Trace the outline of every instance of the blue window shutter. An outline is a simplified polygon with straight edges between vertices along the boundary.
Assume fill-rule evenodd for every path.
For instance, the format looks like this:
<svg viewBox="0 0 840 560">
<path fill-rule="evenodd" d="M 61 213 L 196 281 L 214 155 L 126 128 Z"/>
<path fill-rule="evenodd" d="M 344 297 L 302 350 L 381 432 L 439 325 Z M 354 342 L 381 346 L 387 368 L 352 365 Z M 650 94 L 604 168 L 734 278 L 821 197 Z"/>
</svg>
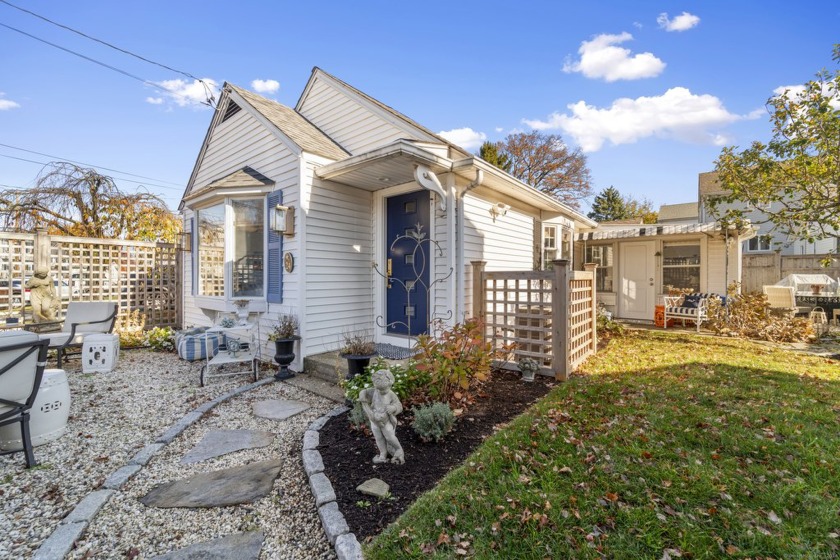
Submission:
<svg viewBox="0 0 840 560">
<path fill-rule="evenodd" d="M 198 250 L 198 233 L 196 225 L 197 222 L 195 217 L 191 217 L 189 221 L 190 242 L 191 276 L 192 280 L 191 285 L 191 294 L 194 296 L 198 294 L 198 265 L 199 261 Z"/>
<path fill-rule="evenodd" d="M 267 254 L 267 264 L 266 268 L 267 276 L 267 291 L 266 298 L 268 303 L 282 303 L 283 265 L 283 235 L 278 233 L 269 227 L 268 235 Z M 267 207 L 268 215 L 265 223 L 270 226 L 271 220 L 270 221 L 271 214 L 276 205 L 282 204 L 282 191 L 276 191 L 268 194 L 268 203 Z"/>
</svg>

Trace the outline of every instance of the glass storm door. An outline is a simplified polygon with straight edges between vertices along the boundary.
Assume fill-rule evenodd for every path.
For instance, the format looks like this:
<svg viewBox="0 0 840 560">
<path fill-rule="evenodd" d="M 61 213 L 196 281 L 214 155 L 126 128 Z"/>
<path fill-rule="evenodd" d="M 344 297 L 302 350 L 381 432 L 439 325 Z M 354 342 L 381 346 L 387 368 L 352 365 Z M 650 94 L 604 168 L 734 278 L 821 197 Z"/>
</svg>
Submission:
<svg viewBox="0 0 840 560">
<path fill-rule="evenodd" d="M 428 311 L 427 286 L 429 285 L 430 251 L 428 242 L 417 244 L 419 223 L 419 237 L 428 241 L 430 234 L 430 199 L 429 192 L 424 190 L 388 198 L 386 202 L 386 272 L 388 276 L 386 294 L 386 321 L 388 334 L 395 334 L 416 336 L 427 332 Z"/>
</svg>

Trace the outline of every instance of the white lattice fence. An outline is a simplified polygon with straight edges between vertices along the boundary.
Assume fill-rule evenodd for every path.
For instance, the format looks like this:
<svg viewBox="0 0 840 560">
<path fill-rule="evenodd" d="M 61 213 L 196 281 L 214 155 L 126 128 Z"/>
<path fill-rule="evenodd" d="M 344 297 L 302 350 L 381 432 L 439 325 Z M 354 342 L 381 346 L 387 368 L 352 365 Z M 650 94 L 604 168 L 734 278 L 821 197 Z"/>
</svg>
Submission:
<svg viewBox="0 0 840 560">
<path fill-rule="evenodd" d="M 120 316 L 136 311 L 145 316 L 147 328 L 158 326 L 180 326 L 181 321 L 179 285 L 179 250 L 175 245 L 143 242 L 25 234 L 0 233 L 0 314 L 9 317 L 21 317 L 26 321 L 30 320 L 25 282 L 32 276 L 36 262 L 47 262 L 54 282 L 56 294 L 60 296 L 64 309 L 69 301 L 118 301 Z M 35 254 L 40 250 L 47 251 L 48 257 L 39 259 Z"/>
<path fill-rule="evenodd" d="M 553 271 L 484 271 L 482 262 L 474 262 L 474 314 L 485 322 L 486 330 L 485 335 L 492 339 L 496 348 L 513 343 L 517 345 L 515 361 L 527 356 L 534 359 L 544 368 L 552 370 L 557 378 L 564 378 L 596 350 L 595 297 L 594 270 L 569 272 L 567 261 L 555 261 Z"/>
</svg>

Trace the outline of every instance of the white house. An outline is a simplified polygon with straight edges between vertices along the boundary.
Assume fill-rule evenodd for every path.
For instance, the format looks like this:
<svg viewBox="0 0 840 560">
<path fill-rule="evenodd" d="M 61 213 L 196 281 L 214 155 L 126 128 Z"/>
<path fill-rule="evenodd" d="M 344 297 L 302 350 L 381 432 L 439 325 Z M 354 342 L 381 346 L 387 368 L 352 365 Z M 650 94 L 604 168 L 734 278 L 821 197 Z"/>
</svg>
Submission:
<svg viewBox="0 0 840 560">
<path fill-rule="evenodd" d="M 519 181 L 330 74 L 315 68 L 294 109 L 230 84 L 225 84 L 180 206 L 192 243 L 184 263 L 184 324 L 209 325 L 222 313 L 234 312 L 233 299 L 250 299 L 250 310 L 261 312 L 262 338 L 278 314 L 293 313 L 299 317 L 301 341 L 295 366 L 300 367 L 302 357 L 338 349 L 344 333 L 371 332 L 377 341 L 404 344 L 410 323 L 412 336 L 427 331 L 426 318 L 440 318 L 452 324 L 471 314 L 471 261 L 486 260 L 486 270 L 531 270 L 546 258 L 571 257 L 575 228 L 595 226 L 594 222 L 552 198 Z"/>
<path fill-rule="evenodd" d="M 783 255 L 825 255 L 829 253 L 837 252 L 839 240 L 833 237 L 822 239 L 818 239 L 812 242 L 794 238 L 786 234 L 774 230 L 772 223 L 767 223 L 767 215 L 764 210 L 778 210 L 782 207 L 780 202 L 774 202 L 766 209 L 750 207 L 743 203 L 730 205 L 743 209 L 746 217 L 757 229 L 757 235 L 744 242 L 743 247 L 744 254 L 757 253 L 767 253 L 778 250 Z M 725 193 L 717 178 L 717 172 L 699 173 L 698 182 L 698 193 L 700 221 L 710 221 L 715 220 L 708 208 L 708 198 Z"/>
</svg>

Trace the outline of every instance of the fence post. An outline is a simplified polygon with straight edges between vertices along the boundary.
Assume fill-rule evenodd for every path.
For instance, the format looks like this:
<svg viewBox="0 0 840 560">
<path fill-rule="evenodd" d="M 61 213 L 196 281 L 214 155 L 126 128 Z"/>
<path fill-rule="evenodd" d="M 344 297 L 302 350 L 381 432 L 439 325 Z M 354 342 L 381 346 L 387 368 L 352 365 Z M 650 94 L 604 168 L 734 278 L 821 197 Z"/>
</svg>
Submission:
<svg viewBox="0 0 840 560">
<path fill-rule="evenodd" d="M 484 289 L 485 284 L 484 277 L 484 272 L 487 261 L 471 261 L 472 267 L 472 300 L 473 316 L 483 323 L 486 316 L 486 309 Z"/>
<path fill-rule="evenodd" d="M 583 267 L 585 271 L 590 272 L 592 276 L 590 285 L 591 289 L 591 328 L 592 332 L 591 341 L 591 350 L 593 353 L 597 351 L 597 312 L 596 289 L 596 277 L 597 263 L 584 263 Z"/>
<path fill-rule="evenodd" d="M 51 243 L 50 236 L 46 228 L 38 228 L 35 233 L 34 252 L 34 270 L 41 268 L 49 269 L 50 263 Z"/>
<path fill-rule="evenodd" d="M 569 261 L 565 259 L 552 260 L 554 275 L 552 282 L 552 366 L 557 380 L 567 380 L 570 367 L 568 351 L 568 332 L 569 322 L 568 318 L 569 298 Z"/>
</svg>

